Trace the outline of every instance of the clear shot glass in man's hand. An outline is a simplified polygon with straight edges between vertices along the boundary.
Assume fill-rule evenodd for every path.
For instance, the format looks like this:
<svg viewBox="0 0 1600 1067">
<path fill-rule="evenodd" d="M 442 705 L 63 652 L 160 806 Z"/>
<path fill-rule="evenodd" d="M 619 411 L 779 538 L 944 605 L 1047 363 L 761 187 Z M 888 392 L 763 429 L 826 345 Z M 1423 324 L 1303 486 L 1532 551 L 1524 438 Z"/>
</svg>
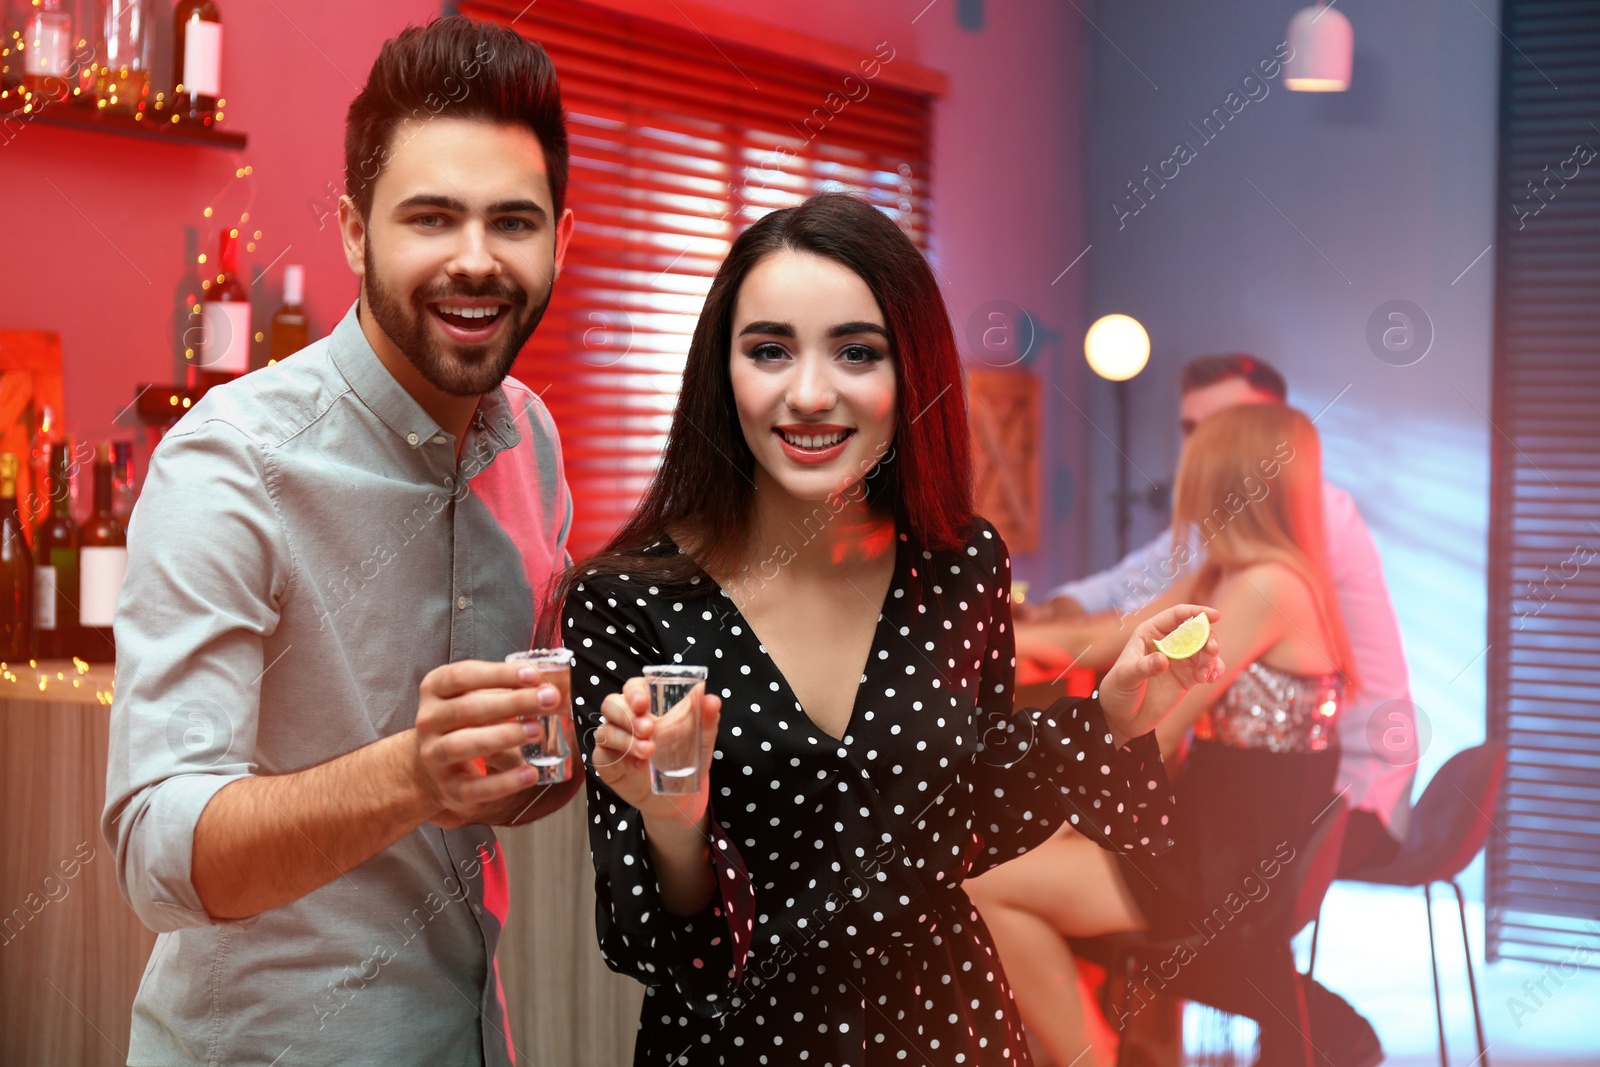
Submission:
<svg viewBox="0 0 1600 1067">
<path fill-rule="evenodd" d="M 523 762 L 539 771 L 535 784 L 544 785 L 567 781 L 571 776 L 571 758 L 573 733 L 571 702 L 571 669 L 575 662 L 575 655 L 565 647 L 514 653 L 506 657 L 506 662 L 532 668 L 538 672 L 543 682 L 555 687 L 560 692 L 560 701 L 555 707 L 543 709 L 542 713 L 524 722 L 538 726 L 537 736 L 532 731 L 520 747 Z"/>
<path fill-rule="evenodd" d="M 536 718 L 561 705 L 562 693 L 556 686 L 547 684 L 535 668 L 519 664 L 461 660 L 430 671 L 421 684 L 416 723 L 413 776 L 421 789 L 439 805 L 443 818 L 433 821 L 454 826 L 473 821 L 496 803 L 537 784 L 540 770 L 524 763 L 519 752 L 523 744 L 543 738 L 543 729 Z"/>
</svg>

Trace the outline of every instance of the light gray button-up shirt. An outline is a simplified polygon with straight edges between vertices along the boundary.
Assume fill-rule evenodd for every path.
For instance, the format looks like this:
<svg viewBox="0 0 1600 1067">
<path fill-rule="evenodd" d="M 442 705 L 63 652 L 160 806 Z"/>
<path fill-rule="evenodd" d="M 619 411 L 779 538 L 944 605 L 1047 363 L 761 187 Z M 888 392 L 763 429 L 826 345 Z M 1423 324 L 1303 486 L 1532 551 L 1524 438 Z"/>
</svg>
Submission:
<svg viewBox="0 0 1600 1067">
<path fill-rule="evenodd" d="M 500 1065 L 514 1063 L 494 958 L 509 898 L 504 860 L 488 826 L 443 830 L 426 824 L 360 866 L 299 900 L 245 921 L 217 921 L 206 915 L 190 878 L 193 835 L 202 809 L 220 788 L 248 775 L 283 774 L 320 764 L 414 725 L 423 675 L 440 664 L 463 659 L 497 660 L 529 646 L 552 579 L 563 563 L 572 510 L 554 426 L 538 396 L 512 378 L 483 398 L 457 464 L 456 445 L 386 370 L 364 337 L 353 307 L 330 335 L 285 361 L 209 392 L 158 446 L 129 530 L 130 565 L 116 613 L 117 668 L 103 832 L 114 849 L 122 891 L 144 923 L 160 933 L 134 1005 L 129 1064 L 263 1064 Z"/>
</svg>

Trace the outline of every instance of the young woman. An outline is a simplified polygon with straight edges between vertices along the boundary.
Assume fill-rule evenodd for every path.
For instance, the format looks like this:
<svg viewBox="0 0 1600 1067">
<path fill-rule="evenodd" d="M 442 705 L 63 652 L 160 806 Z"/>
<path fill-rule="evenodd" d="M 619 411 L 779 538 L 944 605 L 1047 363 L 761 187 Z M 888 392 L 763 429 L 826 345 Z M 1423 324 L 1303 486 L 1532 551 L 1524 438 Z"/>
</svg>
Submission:
<svg viewBox="0 0 1600 1067">
<path fill-rule="evenodd" d="M 1134 637 L 1098 695 L 1013 718 L 1009 559 L 995 529 L 972 514 L 965 403 L 954 339 L 933 275 L 911 241 L 884 215 L 860 199 L 833 193 L 766 216 L 738 238 L 713 283 L 694 337 L 661 469 L 643 503 L 602 555 L 575 568 L 565 585 L 564 638 L 579 658 L 572 691 L 586 758 L 600 943 L 610 966 L 647 984 L 636 1063 L 1025 1064 L 1027 1054 L 994 950 L 961 887 L 964 878 L 1032 848 L 1068 820 L 1111 849 L 1165 848 L 1169 798 L 1151 728 L 1189 685 L 1218 671 L 1215 642 L 1196 659 L 1170 665 L 1148 642 L 1204 608 L 1178 607 Z M 676 662 L 707 666 L 700 793 L 685 798 L 652 795 L 647 770 L 658 727 L 647 711 L 642 666 Z"/>
<path fill-rule="evenodd" d="M 1215 603 L 1229 622 L 1219 641 L 1226 666 L 1218 683 L 1194 688 L 1156 729 L 1164 756 L 1175 763 L 1192 728 L 1193 740 L 1176 776 L 1175 848 L 1157 858 L 1104 855 L 1080 835 L 1066 834 L 968 884 L 1016 988 L 1018 1008 L 1031 1033 L 1058 1064 L 1076 1061 L 1091 1044 L 1078 998 L 1075 961 L 1063 935 L 1090 936 L 1149 928 L 1176 935 L 1215 928 L 1214 913 L 1228 898 L 1257 900 L 1271 892 L 1264 872 L 1283 869 L 1333 799 L 1338 760 L 1336 715 L 1353 680 L 1353 661 L 1322 544 L 1320 448 L 1315 430 L 1302 412 L 1265 402 L 1228 408 L 1204 420 L 1185 446 L 1176 482 L 1174 532 L 1179 544 L 1197 532 L 1206 550 L 1186 595 Z M 1216 965 L 1218 992 L 1249 1014 L 1270 1006 L 1238 980 L 1238 957 L 1219 944 L 1195 970 Z M 1282 1029 L 1263 1027 L 1263 1063 L 1278 1063 L 1271 1045 Z M 1115 1049 L 1095 1042 L 1096 1055 L 1084 1063 L 1110 1063 Z M 1029 654 L 1047 655 L 1034 634 L 1023 642 Z M 1299 1036 L 1290 1033 L 1290 1062 L 1299 1062 Z"/>
</svg>

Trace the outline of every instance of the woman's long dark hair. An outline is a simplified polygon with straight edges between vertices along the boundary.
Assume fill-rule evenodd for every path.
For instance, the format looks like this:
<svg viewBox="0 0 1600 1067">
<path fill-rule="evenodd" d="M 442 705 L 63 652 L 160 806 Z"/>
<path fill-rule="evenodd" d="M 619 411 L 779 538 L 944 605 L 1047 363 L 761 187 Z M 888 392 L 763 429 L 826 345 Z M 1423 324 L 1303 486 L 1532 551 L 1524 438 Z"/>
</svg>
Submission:
<svg viewBox="0 0 1600 1067">
<path fill-rule="evenodd" d="M 893 446 L 867 476 L 868 500 L 891 513 L 899 529 L 926 548 L 957 548 L 969 534 L 973 515 L 967 409 L 959 356 L 948 315 L 932 271 L 918 249 L 893 221 L 862 198 L 829 192 L 761 218 L 734 241 L 709 290 L 690 345 L 680 393 L 660 467 L 639 506 L 599 554 L 568 569 L 557 590 L 562 597 L 588 574 L 628 574 L 681 594 L 698 576 L 730 574 L 745 558 L 752 529 L 755 461 L 739 424 L 731 382 L 732 316 L 740 288 L 749 271 L 768 255 L 787 249 L 828 258 L 848 267 L 868 285 L 884 315 L 897 374 L 897 407 Z M 672 537 L 684 553 L 644 554 L 648 547 Z"/>
</svg>

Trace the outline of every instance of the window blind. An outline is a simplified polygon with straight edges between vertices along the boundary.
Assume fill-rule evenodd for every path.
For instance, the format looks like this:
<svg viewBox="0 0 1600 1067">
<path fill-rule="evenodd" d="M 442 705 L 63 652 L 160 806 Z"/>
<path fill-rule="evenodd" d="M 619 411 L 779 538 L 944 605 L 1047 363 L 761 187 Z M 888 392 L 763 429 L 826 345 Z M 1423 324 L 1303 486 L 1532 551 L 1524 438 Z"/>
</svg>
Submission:
<svg viewBox="0 0 1600 1067">
<path fill-rule="evenodd" d="M 826 67 L 730 40 L 714 41 L 694 29 L 574 0 L 541 0 L 536 4 L 483 0 L 459 4 L 460 13 L 505 24 L 545 47 L 556 67 L 569 117 L 571 168 L 568 203 L 576 215 L 576 232 L 545 318 L 511 372 L 541 394 L 557 422 L 576 508 L 569 548 L 577 559 L 599 548 L 633 509 L 656 467 L 676 400 L 688 344 L 710 281 L 735 236 L 759 217 L 821 191 L 846 190 L 868 197 L 927 250 L 930 94 L 887 83 L 881 75 L 899 58 L 888 43 L 865 48 L 853 68 Z"/>
<path fill-rule="evenodd" d="M 1489 734 L 1508 747 L 1507 771 L 1486 850 L 1487 957 L 1600 966 L 1600 958 L 1578 950 L 1594 941 L 1593 919 L 1600 916 L 1600 418 L 1600 154 L 1600 67 L 1600 9 L 1589 0 L 1504 0 L 1502 15 L 1496 298 L 1490 569 Z"/>
</svg>

